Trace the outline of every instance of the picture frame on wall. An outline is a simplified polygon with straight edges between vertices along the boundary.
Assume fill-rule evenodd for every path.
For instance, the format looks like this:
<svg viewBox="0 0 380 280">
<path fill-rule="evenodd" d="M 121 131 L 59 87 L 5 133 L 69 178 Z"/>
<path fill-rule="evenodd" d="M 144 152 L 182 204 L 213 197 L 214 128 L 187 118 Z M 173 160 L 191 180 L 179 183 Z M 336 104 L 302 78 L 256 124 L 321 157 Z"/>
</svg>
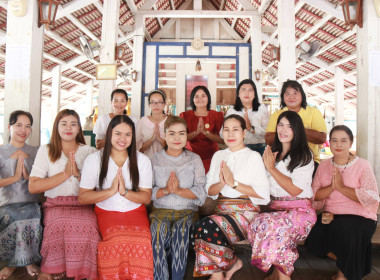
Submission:
<svg viewBox="0 0 380 280">
<path fill-rule="evenodd" d="M 96 67 L 96 80 L 116 80 L 117 78 L 117 64 L 97 64 Z"/>
</svg>

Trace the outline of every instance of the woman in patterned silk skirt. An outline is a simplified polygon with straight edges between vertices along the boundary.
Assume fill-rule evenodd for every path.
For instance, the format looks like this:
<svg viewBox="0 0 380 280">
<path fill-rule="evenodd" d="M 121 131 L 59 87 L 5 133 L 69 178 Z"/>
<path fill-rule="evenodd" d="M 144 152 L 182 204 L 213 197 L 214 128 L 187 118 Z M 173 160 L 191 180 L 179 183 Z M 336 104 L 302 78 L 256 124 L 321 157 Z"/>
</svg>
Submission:
<svg viewBox="0 0 380 280">
<path fill-rule="evenodd" d="M 298 114 L 292 111 L 285 111 L 278 117 L 276 135 L 273 150 L 268 145 L 264 152 L 263 158 L 268 174 L 272 199 L 270 206 L 272 212 L 259 214 L 254 218 L 249 226 L 248 237 L 252 246 L 252 264 L 266 272 L 273 266 L 275 267 L 273 274 L 266 279 L 275 279 L 284 280 L 289 279 L 294 269 L 294 263 L 298 258 L 297 243 L 305 240 L 316 221 L 316 214 L 311 205 L 312 190 L 311 185 L 314 166 L 312 155 L 307 143 L 306 135 L 302 121 Z"/>
<path fill-rule="evenodd" d="M 0 246 L 0 260 L 6 262 L 6 266 L 0 271 L 0 279 L 5 279 L 9 278 L 17 267 L 26 267 L 29 274 L 33 276 L 37 274 L 39 269 L 35 264 L 41 262 L 41 257 L 39 250 L 42 236 L 41 215 L 41 211 L 38 202 L 40 196 L 31 194 L 28 190 L 28 179 L 38 148 L 26 144 L 25 141 L 29 137 L 32 130 L 33 118 L 29 112 L 21 111 L 13 111 L 10 116 L 8 128 L 10 132 L 10 143 L 0 147 L 0 238 L 2 246 Z"/>
<path fill-rule="evenodd" d="M 43 193 L 47 201 L 43 204 L 44 228 L 41 252 L 42 257 L 41 270 L 38 280 L 49 280 L 62 278 L 66 273 L 66 277 L 72 277 L 76 280 L 85 278 L 94 280 L 97 276 L 97 245 L 100 239 L 93 205 L 80 205 L 78 201 L 79 183 L 81 179 L 81 172 L 83 163 L 86 157 L 96 150 L 89 146 L 85 145 L 84 135 L 81 127 L 79 115 L 73 110 L 65 109 L 58 113 L 54 122 L 50 143 L 39 148 L 30 176 L 29 189 L 31 193 Z"/>
<path fill-rule="evenodd" d="M 95 210 L 102 239 L 98 246 L 98 267 L 99 279 L 104 280 L 128 279 L 153 280 L 153 260 L 149 222 L 146 209 L 144 205 L 149 203 L 151 199 L 152 170 L 149 158 L 136 150 L 135 125 L 129 117 L 124 115 L 117 115 L 111 121 L 106 132 L 104 149 L 90 155 L 84 163 L 80 187 L 79 200 L 81 204 L 96 204 Z"/>
<path fill-rule="evenodd" d="M 152 158 L 153 176 L 154 180 L 152 194 L 153 206 L 153 210 L 150 215 L 153 253 L 154 259 L 154 280 L 160 280 L 165 279 L 182 280 L 185 274 L 189 242 L 189 232 L 194 221 L 198 219 L 198 207 L 203 204 L 207 196 L 205 190 L 206 177 L 202 162 L 199 156 L 196 154 L 184 149 L 187 141 L 186 124 L 185 120 L 177 116 L 172 116 L 167 119 L 164 125 L 165 134 L 166 148 L 154 154 Z"/>
<path fill-rule="evenodd" d="M 210 279 L 217 280 L 225 279 L 229 280 L 235 272 L 242 267 L 242 261 L 235 256 L 233 244 L 247 239 L 247 232 L 249 223 L 260 211 L 258 204 L 266 205 L 269 201 L 269 185 L 263 162 L 259 153 L 251 150 L 244 145 L 244 138 L 247 133 L 245 120 L 239 115 L 230 115 L 224 120 L 223 129 L 223 137 L 228 149 L 216 152 L 213 157 L 207 178 L 206 191 L 213 200 L 218 199 L 215 215 L 210 216 L 202 219 L 195 224 L 191 234 L 191 238 L 196 254 L 196 261 L 194 269 L 194 276 L 212 275 Z"/>
</svg>

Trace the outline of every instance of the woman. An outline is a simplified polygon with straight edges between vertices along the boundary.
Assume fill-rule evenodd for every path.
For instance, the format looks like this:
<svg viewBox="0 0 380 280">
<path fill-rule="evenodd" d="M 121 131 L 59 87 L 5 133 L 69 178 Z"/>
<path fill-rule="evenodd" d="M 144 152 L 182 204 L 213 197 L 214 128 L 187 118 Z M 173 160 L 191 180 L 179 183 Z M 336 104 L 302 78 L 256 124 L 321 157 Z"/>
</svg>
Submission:
<svg viewBox="0 0 380 280">
<path fill-rule="evenodd" d="M 126 91 L 122 89 L 116 89 L 112 91 L 111 95 L 112 113 L 104 115 L 100 115 L 97 119 L 93 129 L 93 133 L 96 134 L 96 146 L 98 150 L 104 147 L 104 140 L 107 128 L 112 118 L 117 115 L 121 115 L 126 114 L 126 108 L 128 104 L 128 95 Z M 136 125 L 138 121 L 132 115 L 130 117 Z"/>
<path fill-rule="evenodd" d="M 47 201 L 43 204 L 44 224 L 44 230 L 41 250 L 42 260 L 39 280 L 48 280 L 60 278 L 64 275 L 78 279 L 88 278 L 94 280 L 97 276 L 97 267 L 96 256 L 97 244 L 100 240 L 93 206 L 81 206 L 78 201 L 79 183 L 81 179 L 81 172 L 83 163 L 86 157 L 96 149 L 86 146 L 79 116 L 74 110 L 65 109 L 59 112 L 54 122 L 50 143 L 39 148 L 30 176 L 29 189 L 31 193 L 44 193 Z"/>
<path fill-rule="evenodd" d="M 347 126 L 337 125 L 330 132 L 330 148 L 334 158 L 321 162 L 313 182 L 314 202 L 315 209 L 320 209 L 324 206 L 324 211 L 333 214 L 332 221 L 328 224 L 322 220 L 322 214 L 318 215 L 317 222 L 306 241 L 306 245 L 309 251 L 318 256 L 330 256 L 334 258 L 339 271 L 333 279 L 341 280 L 345 279 L 356 280 L 361 279 L 371 271 L 371 239 L 376 229 L 377 221 L 377 211 L 379 204 L 379 194 L 375 177 L 369 162 L 350 153 L 350 149 L 354 140 L 352 132 Z"/>
<path fill-rule="evenodd" d="M 182 280 L 185 274 L 187 259 L 189 240 L 189 230 L 194 221 L 198 219 L 198 206 L 202 205 L 206 198 L 205 185 L 206 179 L 204 170 L 201 159 L 198 155 L 184 149 L 187 141 L 186 122 L 181 117 L 173 116 L 167 119 L 164 126 L 165 133 L 166 149 L 160 151 L 153 155 L 152 159 L 153 173 L 154 176 L 152 198 L 153 202 L 153 210 L 150 216 L 154 262 L 154 279 L 157 280 L 165 279 Z"/>
<path fill-rule="evenodd" d="M 265 105 L 260 104 L 258 99 L 256 86 L 254 82 L 250 79 L 245 79 L 239 83 L 238 87 L 236 91 L 236 97 L 235 104 L 233 108 L 232 107 L 227 111 L 226 116 L 233 114 L 239 115 L 243 117 L 246 123 L 247 131 L 247 135 L 244 142 L 246 146 L 253 150 L 259 152 L 262 156 L 265 149 L 265 130 L 267 126 L 269 119 L 270 115 Z"/>
<path fill-rule="evenodd" d="M 40 269 L 34 264 L 41 262 L 41 256 L 39 251 L 42 235 L 41 216 L 40 207 L 38 203 L 39 197 L 28 192 L 28 182 L 29 176 L 38 148 L 26 144 L 26 141 L 30 135 L 32 130 L 33 120 L 32 115 L 28 112 L 18 110 L 11 113 L 9 120 L 8 128 L 10 132 L 10 143 L 0 147 L 0 238 L 2 245 L 0 248 L 0 260 L 6 262 L 6 266 L 0 271 L 0 279 L 6 279 L 10 277 L 17 267 L 26 267 L 29 274 L 34 277 Z"/>
<path fill-rule="evenodd" d="M 263 213 L 255 217 L 249 227 L 248 236 L 252 246 L 252 264 L 267 272 L 273 264 L 275 268 L 273 274 L 266 279 L 277 279 L 282 280 L 289 279 L 294 269 L 294 263 L 298 258 L 297 243 L 305 240 L 316 220 L 316 215 L 314 210 L 311 206 L 312 191 L 311 187 L 312 177 L 314 167 L 312 155 L 307 143 L 307 139 L 302 120 L 296 112 L 290 111 L 285 111 L 278 117 L 275 141 L 272 149 L 267 145 L 263 155 L 263 159 L 268 175 L 272 200 L 269 208 L 274 212 Z"/>
<path fill-rule="evenodd" d="M 211 160 L 215 152 L 219 150 L 218 143 L 223 143 L 223 140 L 219 137 L 219 132 L 222 126 L 223 120 L 223 113 L 210 110 L 211 98 L 209 90 L 204 86 L 196 86 L 192 91 L 190 97 L 190 103 L 193 110 L 187 111 L 180 114 L 180 117 L 184 118 L 187 124 L 187 133 L 188 131 L 187 139 L 189 142 L 192 151 L 200 156 L 203 162 L 206 174 L 208 173 L 210 166 Z"/>
<path fill-rule="evenodd" d="M 148 204 L 151 199 L 152 173 L 150 161 L 147 157 L 136 151 L 135 128 L 133 121 L 126 115 L 118 115 L 112 119 L 107 129 L 104 149 L 92 154 L 86 159 L 83 170 L 79 196 L 81 204 L 96 204 L 95 211 L 102 239 L 98 246 L 98 267 L 99 279 L 153 279 L 153 260 L 148 216 L 144 204 Z"/>
<path fill-rule="evenodd" d="M 136 133 L 137 149 L 141 152 L 150 157 L 155 153 L 163 149 L 165 145 L 164 134 L 164 124 L 167 117 L 164 113 L 164 109 L 166 102 L 166 97 L 164 92 L 160 90 L 152 90 L 148 96 L 148 100 L 149 106 L 151 110 L 151 115 L 142 117 L 139 122 L 137 126 Z"/>
<path fill-rule="evenodd" d="M 196 261 L 194 269 L 194 275 L 212 274 L 211 279 L 215 280 L 222 279 L 230 280 L 233 274 L 242 267 L 242 261 L 234 255 L 233 244 L 240 241 L 247 239 L 248 226 L 253 217 L 259 213 L 260 208 L 257 204 L 266 205 L 269 201 L 269 185 L 263 162 L 259 154 L 244 146 L 244 138 L 246 134 L 246 121 L 239 115 L 230 115 L 223 122 L 223 137 L 228 149 L 217 151 L 213 157 L 207 179 L 206 189 L 209 196 L 214 200 L 218 198 L 218 202 L 215 215 L 204 218 L 196 223 L 192 232 L 192 237 L 195 241 Z"/>
</svg>

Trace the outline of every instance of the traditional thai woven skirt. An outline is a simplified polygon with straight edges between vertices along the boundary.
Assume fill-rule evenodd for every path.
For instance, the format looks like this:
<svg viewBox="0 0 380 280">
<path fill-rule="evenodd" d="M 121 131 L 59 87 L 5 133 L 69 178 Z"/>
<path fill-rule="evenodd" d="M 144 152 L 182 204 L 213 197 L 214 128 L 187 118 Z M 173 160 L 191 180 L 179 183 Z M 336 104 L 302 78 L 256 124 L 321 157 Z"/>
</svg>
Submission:
<svg viewBox="0 0 380 280">
<path fill-rule="evenodd" d="M 41 262 L 41 256 L 39 252 L 42 236 L 41 213 L 39 204 L 35 202 L 26 202 L 24 203 L 14 203 L 0 207 L 0 238 L 1 242 L 0 251 L 0 260 L 7 262 L 7 267 L 23 267 L 32 264 Z"/>
<path fill-rule="evenodd" d="M 252 246 L 252 264 L 266 272 L 273 265 L 283 273 L 289 277 L 294 270 L 294 262 L 298 259 L 299 255 L 296 248 L 298 243 L 306 239 L 316 221 L 316 214 L 309 199 L 297 199 L 290 197 L 273 200 L 270 207 L 275 212 L 263 213 L 258 215 L 254 218 L 249 227 L 248 236 Z"/>
<path fill-rule="evenodd" d="M 149 280 L 153 279 L 153 255 L 151 241 L 151 236 L 148 217 L 145 206 L 141 205 L 140 207 L 134 210 L 126 212 L 107 211 L 95 206 L 95 211 L 97 216 L 99 228 L 101 233 L 102 239 L 98 246 L 98 265 L 99 279 L 104 280 L 123 280 L 128 279 Z"/>
<path fill-rule="evenodd" d="M 194 270 L 194 277 L 203 276 L 207 274 L 212 274 L 216 272 L 222 272 L 230 270 L 238 259 L 234 254 L 233 244 L 240 241 L 247 239 L 247 232 L 249 224 L 254 217 L 259 213 L 260 208 L 252 203 L 246 195 L 235 199 L 219 196 L 218 201 L 214 215 L 206 217 L 195 223 L 191 236 L 196 254 L 196 258 Z"/>
<path fill-rule="evenodd" d="M 41 271 L 45 273 L 54 274 L 65 272 L 67 277 L 73 277 L 77 279 L 89 278 L 96 279 L 97 275 L 97 245 L 100 240 L 94 207 L 89 205 L 83 205 L 79 204 L 77 196 L 62 196 L 54 198 L 48 198 L 43 205 L 44 221 L 44 228 L 41 252 L 42 258 Z"/>
</svg>

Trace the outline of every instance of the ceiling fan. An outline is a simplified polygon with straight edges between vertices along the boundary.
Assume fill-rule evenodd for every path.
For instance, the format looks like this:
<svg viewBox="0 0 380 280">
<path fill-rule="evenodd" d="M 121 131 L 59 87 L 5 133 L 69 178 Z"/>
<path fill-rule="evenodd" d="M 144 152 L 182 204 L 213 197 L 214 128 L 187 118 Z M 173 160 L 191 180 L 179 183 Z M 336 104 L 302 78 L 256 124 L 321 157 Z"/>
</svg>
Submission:
<svg viewBox="0 0 380 280">
<path fill-rule="evenodd" d="M 95 50 L 98 50 L 100 47 L 100 45 L 98 41 L 96 40 L 92 40 L 88 41 L 83 34 L 80 34 L 78 40 L 79 38 L 79 43 L 82 50 L 87 57 L 87 58 L 92 59 L 93 59 L 95 55 L 94 54 Z"/>
</svg>

